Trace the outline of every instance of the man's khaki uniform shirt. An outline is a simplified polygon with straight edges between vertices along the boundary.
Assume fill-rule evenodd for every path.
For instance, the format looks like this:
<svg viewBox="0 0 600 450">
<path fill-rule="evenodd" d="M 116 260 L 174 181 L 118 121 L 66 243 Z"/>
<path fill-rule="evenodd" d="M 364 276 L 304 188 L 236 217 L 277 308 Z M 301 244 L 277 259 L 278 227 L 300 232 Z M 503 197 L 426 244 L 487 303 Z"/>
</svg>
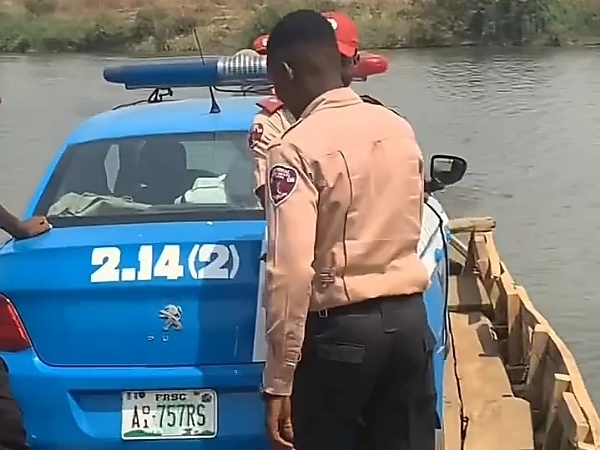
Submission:
<svg viewBox="0 0 600 450">
<path fill-rule="evenodd" d="M 349 88 L 340 88 L 325 93 L 310 104 L 297 122 L 284 133 L 280 140 L 267 149 L 267 213 L 268 238 L 264 306 L 266 311 L 267 362 L 263 379 L 265 392 L 277 395 L 291 395 L 295 367 L 301 355 L 307 311 L 318 311 L 385 296 L 421 293 L 428 287 L 429 277 L 417 254 L 423 205 L 423 158 L 412 128 L 405 119 L 381 106 L 365 102 Z"/>
<path fill-rule="evenodd" d="M 254 169 L 255 190 L 266 183 L 266 152 L 268 147 L 278 140 L 281 136 L 295 121 L 292 115 L 276 97 L 271 97 L 256 104 L 261 107 L 260 112 L 256 114 L 250 131 L 249 140 L 249 147 L 252 152 Z"/>
</svg>

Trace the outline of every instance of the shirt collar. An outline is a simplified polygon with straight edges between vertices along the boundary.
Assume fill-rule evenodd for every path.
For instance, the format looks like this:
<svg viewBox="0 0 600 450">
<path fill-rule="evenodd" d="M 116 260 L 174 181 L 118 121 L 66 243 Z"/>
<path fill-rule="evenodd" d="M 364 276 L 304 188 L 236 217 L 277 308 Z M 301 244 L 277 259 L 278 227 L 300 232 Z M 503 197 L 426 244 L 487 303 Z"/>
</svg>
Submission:
<svg viewBox="0 0 600 450">
<path fill-rule="evenodd" d="M 319 110 L 346 106 L 354 104 L 361 103 L 362 101 L 358 95 L 349 87 L 338 88 L 333 89 L 322 94 L 312 101 L 305 109 L 299 119 L 303 119 L 311 114 Z"/>
</svg>

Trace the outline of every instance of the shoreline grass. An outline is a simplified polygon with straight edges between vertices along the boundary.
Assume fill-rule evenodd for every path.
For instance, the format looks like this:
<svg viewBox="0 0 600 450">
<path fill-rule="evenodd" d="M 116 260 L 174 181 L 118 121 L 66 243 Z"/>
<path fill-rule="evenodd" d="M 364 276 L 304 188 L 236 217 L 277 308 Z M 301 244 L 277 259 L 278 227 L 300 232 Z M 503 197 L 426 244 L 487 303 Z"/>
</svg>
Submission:
<svg viewBox="0 0 600 450">
<path fill-rule="evenodd" d="M 339 4 L 332 0 L 267 0 L 251 3 L 241 0 L 5 0 L 0 9 L 0 52 L 24 53 L 29 52 L 133 53 L 138 54 L 182 53 L 199 51 L 191 32 L 196 28 L 206 53 L 229 52 L 249 46 L 258 35 L 268 32 L 279 18 L 288 11 L 300 8 L 311 8 L 323 11 L 336 9 L 345 11 L 354 18 L 361 32 L 361 48 L 382 49 L 466 45 L 558 45 L 600 42 L 600 0 L 346 0 Z"/>
</svg>

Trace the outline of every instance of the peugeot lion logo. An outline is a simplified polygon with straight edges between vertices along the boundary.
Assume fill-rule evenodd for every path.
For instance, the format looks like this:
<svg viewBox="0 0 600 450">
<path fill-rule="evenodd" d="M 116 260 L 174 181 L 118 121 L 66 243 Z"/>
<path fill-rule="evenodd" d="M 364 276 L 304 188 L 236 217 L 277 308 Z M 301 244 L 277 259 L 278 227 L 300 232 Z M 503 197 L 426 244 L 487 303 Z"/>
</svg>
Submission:
<svg viewBox="0 0 600 450">
<path fill-rule="evenodd" d="M 182 321 L 182 307 L 170 304 L 169 303 L 159 314 L 159 318 L 165 320 L 165 325 L 163 328 L 164 331 L 168 331 L 172 328 L 177 331 L 179 331 L 183 328 Z"/>
</svg>

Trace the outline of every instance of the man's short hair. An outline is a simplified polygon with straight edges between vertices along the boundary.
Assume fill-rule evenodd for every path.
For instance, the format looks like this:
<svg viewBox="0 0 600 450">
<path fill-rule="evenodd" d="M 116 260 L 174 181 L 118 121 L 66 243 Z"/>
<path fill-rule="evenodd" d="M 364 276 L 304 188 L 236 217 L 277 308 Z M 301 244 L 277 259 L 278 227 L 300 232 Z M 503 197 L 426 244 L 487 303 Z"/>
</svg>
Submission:
<svg viewBox="0 0 600 450">
<path fill-rule="evenodd" d="M 330 47 L 337 51 L 337 43 L 334 30 L 328 20 L 320 13 L 313 10 L 306 9 L 304 10 L 299 10 L 289 13 L 279 20 L 270 34 L 267 45 L 267 56 L 272 57 L 294 46 L 301 45 L 313 46 L 320 48 Z"/>
</svg>

